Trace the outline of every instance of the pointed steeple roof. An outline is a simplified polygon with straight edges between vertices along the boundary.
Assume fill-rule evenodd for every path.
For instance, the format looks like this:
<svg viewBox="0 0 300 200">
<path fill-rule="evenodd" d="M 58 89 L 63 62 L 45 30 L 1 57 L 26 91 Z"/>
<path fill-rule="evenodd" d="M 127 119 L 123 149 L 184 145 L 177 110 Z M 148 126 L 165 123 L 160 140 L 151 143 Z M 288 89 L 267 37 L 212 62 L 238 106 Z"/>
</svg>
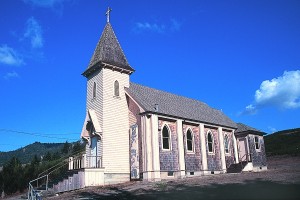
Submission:
<svg viewBox="0 0 300 200">
<path fill-rule="evenodd" d="M 107 22 L 94 52 L 87 69 L 86 70 L 82 75 L 87 76 L 95 70 L 101 67 L 107 67 L 122 71 L 130 74 L 135 71 L 128 63 L 128 62 L 115 34 L 109 21 L 107 21 Z"/>
</svg>

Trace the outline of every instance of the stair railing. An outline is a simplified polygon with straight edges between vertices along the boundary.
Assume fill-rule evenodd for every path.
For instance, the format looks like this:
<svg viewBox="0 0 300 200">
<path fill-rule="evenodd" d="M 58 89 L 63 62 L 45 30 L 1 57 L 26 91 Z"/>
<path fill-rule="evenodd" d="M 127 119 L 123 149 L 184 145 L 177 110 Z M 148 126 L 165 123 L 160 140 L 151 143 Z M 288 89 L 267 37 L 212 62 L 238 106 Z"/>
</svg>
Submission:
<svg viewBox="0 0 300 200">
<path fill-rule="evenodd" d="M 248 163 L 249 162 L 252 160 L 251 157 L 251 153 L 248 153 L 244 155 L 243 154 L 242 158 L 239 159 L 240 165 L 241 163 L 242 168 L 244 168 Z M 243 162 L 243 158 L 246 157 L 246 161 L 245 159 L 246 162 L 246 164 L 244 167 Z"/>
<path fill-rule="evenodd" d="M 39 174 L 37 178 L 29 182 L 28 193 L 28 200 L 35 200 L 39 199 L 38 193 L 39 181 L 40 180 L 46 177 L 46 185 L 45 189 L 46 191 L 48 190 L 49 176 L 49 175 L 68 164 L 70 163 L 69 159 L 63 158 L 63 160 Z M 82 151 L 82 150 L 77 152 L 73 155 L 77 155 L 81 153 Z M 37 188 L 36 190 L 33 183 L 36 182 L 36 188 Z"/>
<path fill-rule="evenodd" d="M 29 182 L 28 196 L 28 200 L 36 200 L 38 199 L 38 195 L 37 191 L 39 190 L 37 190 L 39 186 L 38 181 L 38 180 L 42 179 L 46 177 L 46 186 L 45 190 L 48 190 L 48 183 L 49 179 L 48 175 L 43 175 L 45 176 L 42 176 Z M 37 189 L 34 188 L 33 183 L 36 182 L 36 187 Z"/>
</svg>

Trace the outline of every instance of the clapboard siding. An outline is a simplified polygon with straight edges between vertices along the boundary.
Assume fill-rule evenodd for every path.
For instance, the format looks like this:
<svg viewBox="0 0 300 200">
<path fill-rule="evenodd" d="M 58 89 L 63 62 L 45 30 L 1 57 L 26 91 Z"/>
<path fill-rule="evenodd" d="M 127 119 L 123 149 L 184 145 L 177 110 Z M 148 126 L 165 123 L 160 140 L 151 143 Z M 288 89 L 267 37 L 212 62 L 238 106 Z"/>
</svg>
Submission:
<svg viewBox="0 0 300 200">
<path fill-rule="evenodd" d="M 89 77 L 87 83 L 87 104 L 86 108 L 87 108 L 86 112 L 88 112 L 89 109 L 94 109 L 96 112 L 98 120 L 100 124 L 101 128 L 103 128 L 103 85 L 103 70 L 99 70 Z M 97 86 L 96 89 L 96 98 L 93 98 L 93 90 L 94 82 L 95 82 Z"/>
<path fill-rule="evenodd" d="M 129 158 L 129 129 L 128 108 L 125 94 L 124 87 L 129 87 L 129 75 L 108 69 L 103 69 L 103 165 L 106 173 L 130 173 Z M 116 80 L 119 82 L 120 96 L 115 98 L 114 94 L 114 83 Z"/>
</svg>

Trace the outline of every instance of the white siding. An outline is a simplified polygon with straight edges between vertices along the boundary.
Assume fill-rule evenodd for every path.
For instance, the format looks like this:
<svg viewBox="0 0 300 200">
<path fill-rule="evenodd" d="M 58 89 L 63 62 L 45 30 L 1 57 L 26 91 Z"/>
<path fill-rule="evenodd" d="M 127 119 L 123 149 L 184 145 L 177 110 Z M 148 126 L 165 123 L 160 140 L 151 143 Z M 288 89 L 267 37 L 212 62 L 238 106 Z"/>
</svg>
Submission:
<svg viewBox="0 0 300 200">
<path fill-rule="evenodd" d="M 124 87 L 129 87 L 129 75 L 108 69 L 103 69 L 103 130 L 103 166 L 105 169 L 105 173 L 130 173 L 129 152 L 129 129 L 128 108 L 125 94 Z M 119 82 L 120 94 L 119 98 L 114 96 L 114 83 L 116 79 Z M 128 177 L 129 180 L 129 174 Z"/>
<path fill-rule="evenodd" d="M 105 170 L 105 173 L 109 173 L 128 174 L 128 181 L 129 179 L 130 170 L 129 153 L 129 128 L 128 107 L 124 87 L 129 87 L 129 75 L 108 69 L 104 68 L 89 77 L 87 83 L 87 113 L 89 108 L 96 111 L 97 117 L 100 125 L 103 132 L 99 150 L 102 155 L 102 166 Z M 119 83 L 120 97 L 114 97 L 114 83 L 117 79 Z M 93 98 L 93 91 L 94 81 L 97 85 L 96 98 Z M 87 151 L 87 155 L 91 152 Z"/>
<path fill-rule="evenodd" d="M 87 85 L 87 97 L 86 114 L 88 111 L 88 109 L 92 109 L 96 111 L 97 117 L 100 124 L 101 128 L 103 128 L 103 113 L 102 115 L 103 111 L 103 70 L 96 72 L 88 78 Z M 95 81 L 97 87 L 96 90 L 96 98 L 93 98 L 93 87 Z"/>
</svg>

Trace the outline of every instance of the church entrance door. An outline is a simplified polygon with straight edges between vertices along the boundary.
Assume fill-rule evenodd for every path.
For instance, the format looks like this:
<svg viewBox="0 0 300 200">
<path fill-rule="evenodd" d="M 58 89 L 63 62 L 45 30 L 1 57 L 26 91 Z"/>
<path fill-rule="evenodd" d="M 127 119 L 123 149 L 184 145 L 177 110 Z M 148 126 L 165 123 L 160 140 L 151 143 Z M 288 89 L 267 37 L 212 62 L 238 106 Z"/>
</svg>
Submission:
<svg viewBox="0 0 300 200">
<path fill-rule="evenodd" d="M 239 142 L 238 141 L 239 155 L 239 159 L 240 163 L 242 161 L 247 161 L 248 157 L 247 154 L 248 156 L 248 149 L 247 142 L 246 138 L 242 138 L 238 140 Z"/>
<path fill-rule="evenodd" d="M 97 139 L 98 141 L 97 137 L 92 137 L 91 144 L 91 152 L 90 163 L 90 167 L 92 168 L 96 168 L 97 166 Z"/>
</svg>

